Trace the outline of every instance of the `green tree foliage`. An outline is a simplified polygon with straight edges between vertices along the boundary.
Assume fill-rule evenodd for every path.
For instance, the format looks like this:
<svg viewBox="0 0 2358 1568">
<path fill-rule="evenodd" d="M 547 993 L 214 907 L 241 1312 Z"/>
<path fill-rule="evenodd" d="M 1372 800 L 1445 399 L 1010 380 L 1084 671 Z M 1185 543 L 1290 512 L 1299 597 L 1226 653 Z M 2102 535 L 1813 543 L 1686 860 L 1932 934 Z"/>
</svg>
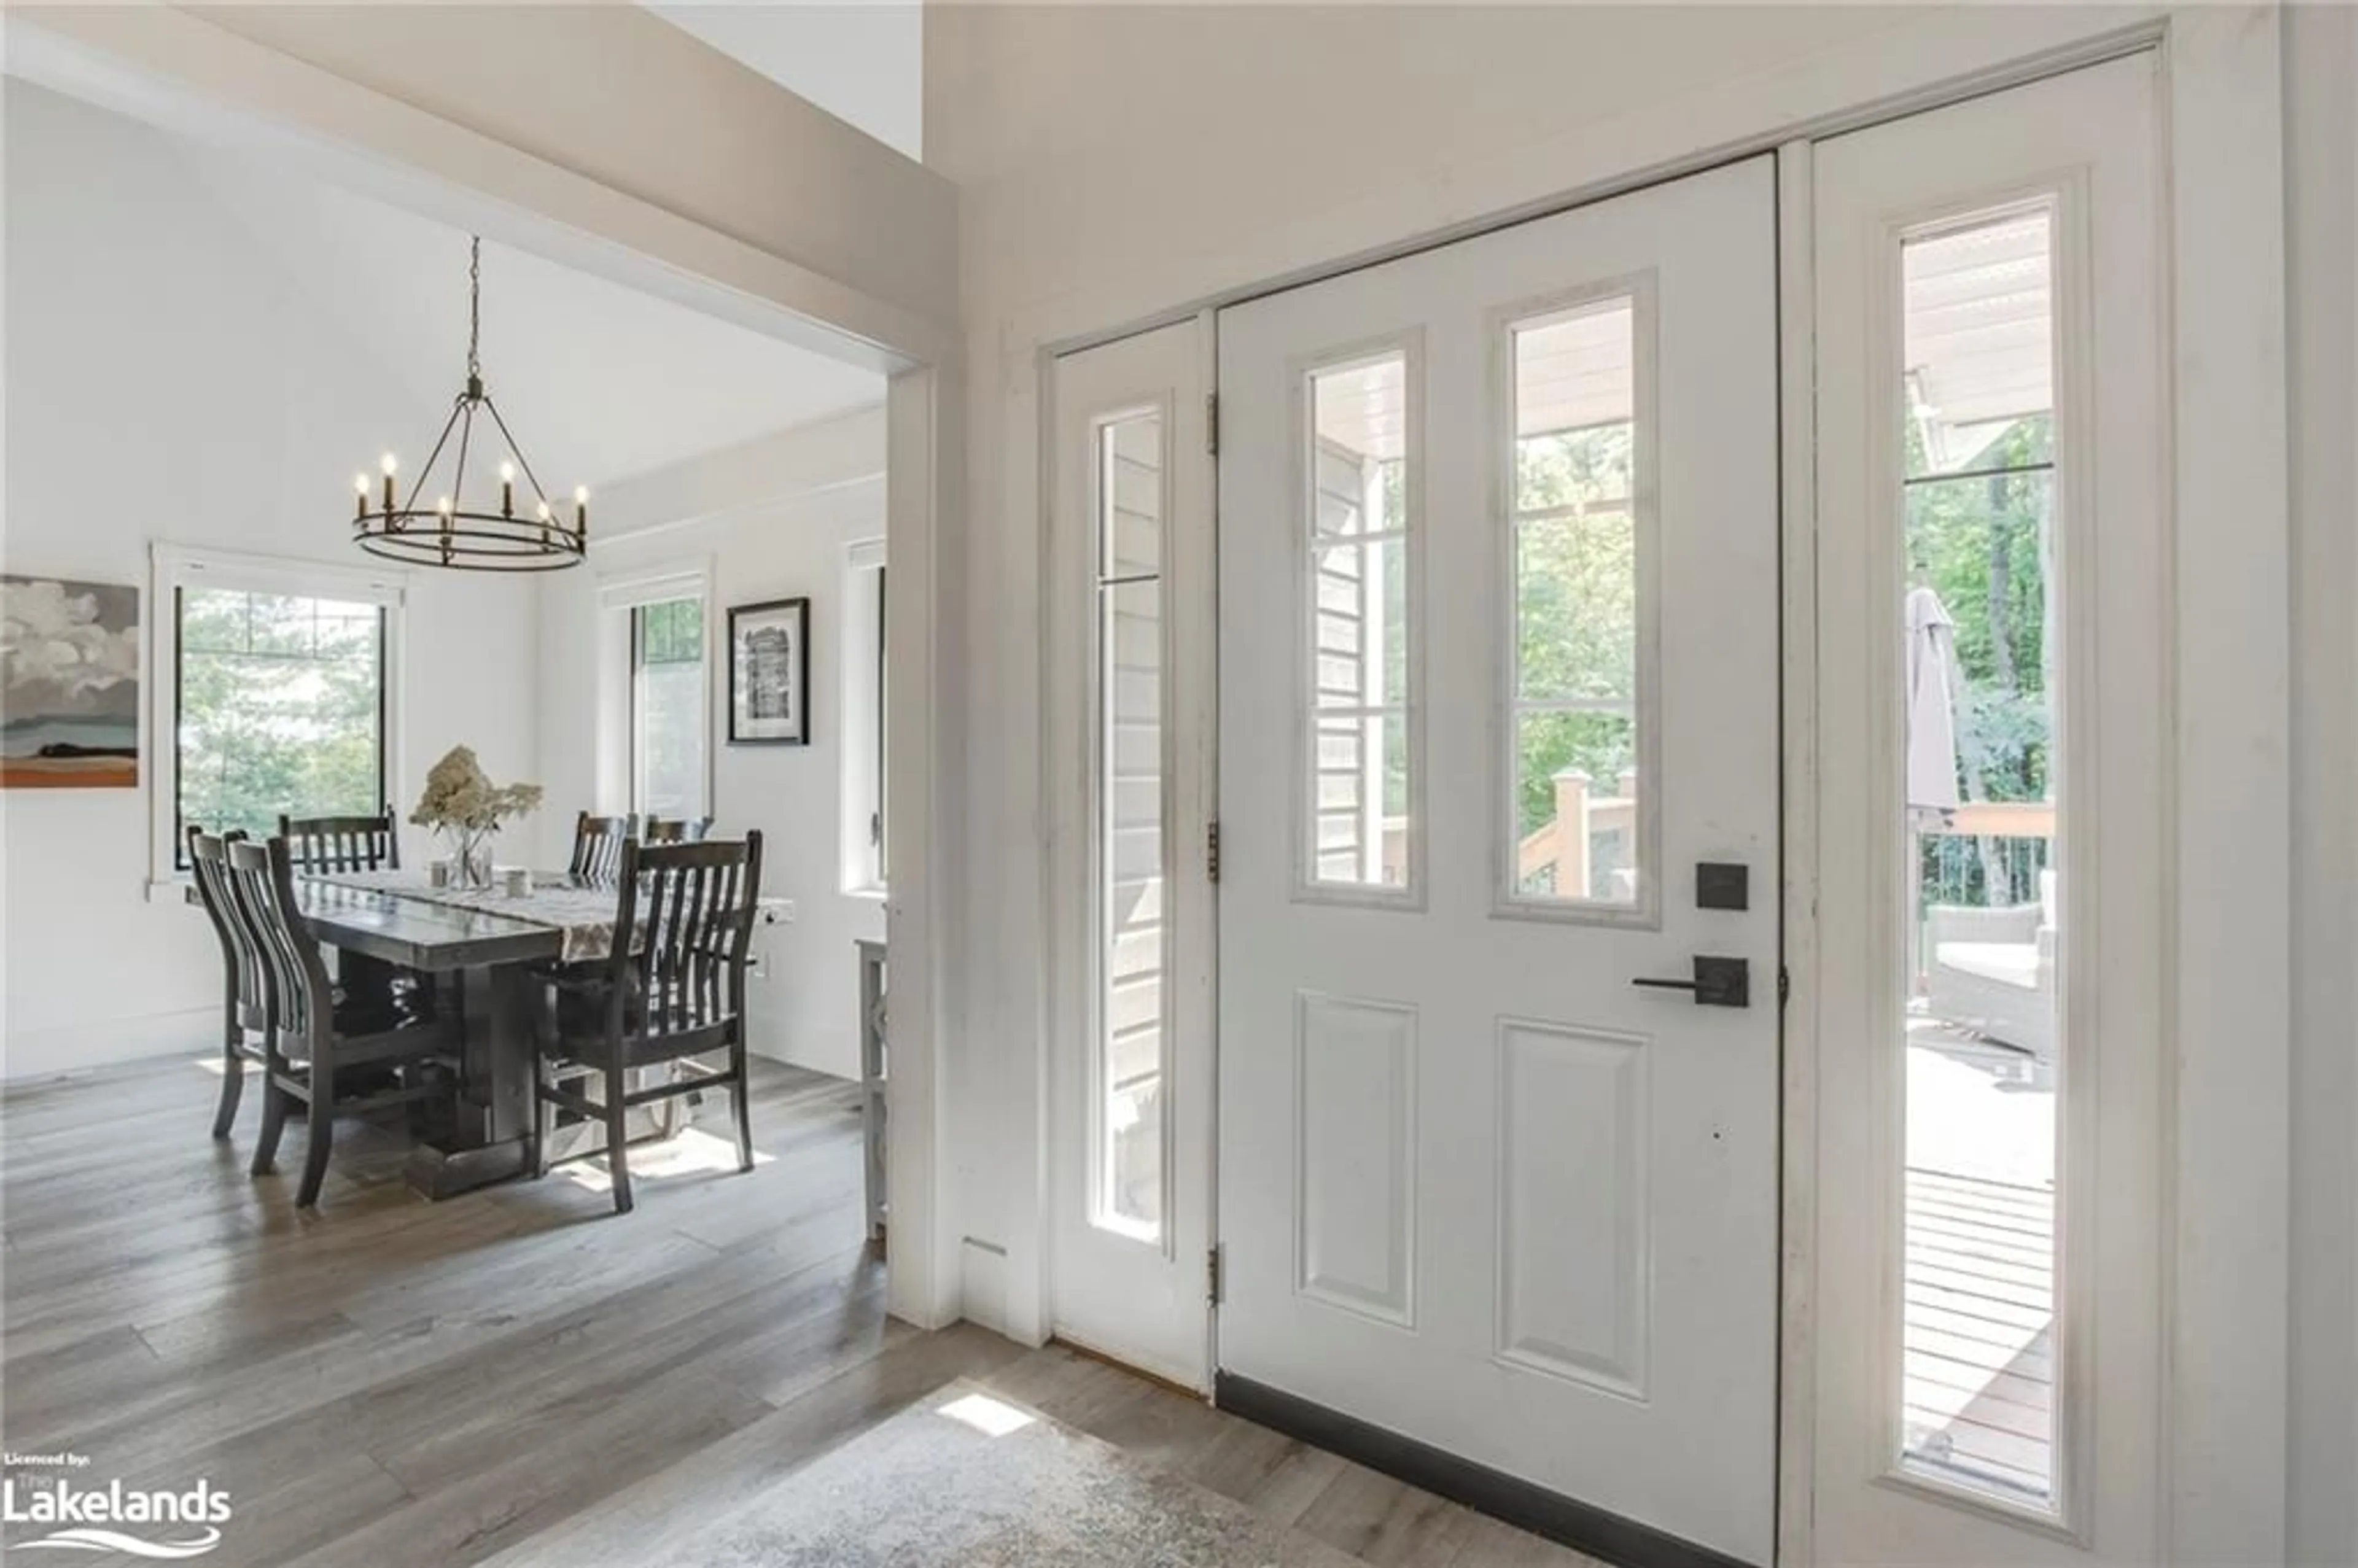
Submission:
<svg viewBox="0 0 2358 1568">
<path fill-rule="evenodd" d="M 231 590 L 187 588 L 180 595 L 178 782 L 180 820 L 217 832 L 241 828 L 258 838 L 275 832 L 280 813 L 306 816 L 373 813 L 384 804 L 380 744 L 383 614 L 376 606 Z"/>
<path fill-rule="evenodd" d="M 1555 773 L 1570 767 L 1589 773 L 1598 793 L 1611 793 L 1623 772 L 1636 768 L 1637 535 L 1626 502 L 1632 490 L 1633 448 L 1630 426 L 1618 425 L 1523 439 L 1518 445 L 1516 571 L 1518 622 L 1518 697 L 1527 701 L 1577 699 L 1612 705 L 1578 710 L 1527 711 L 1519 719 L 1517 795 L 1520 832 L 1527 835 L 1555 819 Z"/>
</svg>

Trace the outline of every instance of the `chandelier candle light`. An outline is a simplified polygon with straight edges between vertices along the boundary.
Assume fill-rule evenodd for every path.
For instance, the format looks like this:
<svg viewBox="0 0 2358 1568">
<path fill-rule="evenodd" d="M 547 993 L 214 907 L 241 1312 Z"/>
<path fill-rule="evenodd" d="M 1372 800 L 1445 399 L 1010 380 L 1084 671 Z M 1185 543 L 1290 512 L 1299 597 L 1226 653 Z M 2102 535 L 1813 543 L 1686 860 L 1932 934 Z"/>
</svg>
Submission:
<svg viewBox="0 0 2358 1568">
<path fill-rule="evenodd" d="M 381 492 L 373 509 L 369 475 L 356 475 L 355 541 L 363 551 L 390 559 L 465 570 L 532 571 L 559 569 L 579 563 L 587 553 L 587 489 L 575 490 L 571 524 L 559 519 L 483 384 L 479 356 L 481 240 L 471 239 L 469 341 L 465 384 L 429 456 L 403 499 L 396 496 L 397 460 L 390 451 L 382 460 Z M 505 453 L 498 463 L 498 507 L 470 505 L 465 488 L 477 412 L 486 415 Z M 448 488 L 429 506 L 422 503 L 446 451 L 453 451 Z M 520 473 L 530 492 L 528 514 L 518 515 L 515 485 Z"/>
</svg>

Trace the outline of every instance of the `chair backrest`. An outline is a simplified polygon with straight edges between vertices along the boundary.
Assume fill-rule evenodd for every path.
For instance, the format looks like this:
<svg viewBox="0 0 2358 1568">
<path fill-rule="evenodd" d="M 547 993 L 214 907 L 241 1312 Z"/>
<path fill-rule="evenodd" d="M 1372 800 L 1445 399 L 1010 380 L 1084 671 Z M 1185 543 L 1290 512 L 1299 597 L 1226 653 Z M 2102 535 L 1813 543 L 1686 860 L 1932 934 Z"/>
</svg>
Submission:
<svg viewBox="0 0 2358 1568">
<path fill-rule="evenodd" d="M 713 818 L 708 817 L 667 819 L 650 816 L 645 820 L 639 837 L 645 844 L 674 844 L 703 841 L 711 830 Z"/>
<path fill-rule="evenodd" d="M 293 858 L 287 839 L 274 837 L 265 846 L 247 841 L 226 844 L 222 875 L 230 907 L 242 920 L 257 954 L 271 1021 L 270 1049 L 274 1056 L 297 1055 L 308 1060 L 332 1039 L 332 990 L 319 946 L 303 926 L 293 882 Z"/>
<path fill-rule="evenodd" d="M 620 873 L 623 846 L 632 836 L 632 819 L 627 816 L 599 816 L 584 812 L 579 814 L 569 871 L 573 876 L 604 880 L 612 878 Z"/>
<path fill-rule="evenodd" d="M 753 830 L 744 839 L 654 845 L 626 841 L 621 870 L 618 912 L 611 957 L 610 1033 L 665 1042 L 683 1051 L 728 1043 L 742 1019 L 746 964 L 758 905 L 763 835 Z"/>
<path fill-rule="evenodd" d="M 228 1004 L 236 1011 L 236 1022 L 244 1027 L 258 1028 L 265 1023 L 266 995 L 260 968 L 260 957 L 229 902 L 231 895 L 224 881 L 227 845 L 244 839 L 240 829 L 220 837 L 206 834 L 195 824 L 185 828 L 193 883 L 223 953 Z"/>
<path fill-rule="evenodd" d="M 382 816 L 297 818 L 283 815 L 279 817 L 279 837 L 288 844 L 293 865 L 299 871 L 319 872 L 372 871 L 398 868 L 398 835 L 394 814 L 389 806 Z"/>
</svg>

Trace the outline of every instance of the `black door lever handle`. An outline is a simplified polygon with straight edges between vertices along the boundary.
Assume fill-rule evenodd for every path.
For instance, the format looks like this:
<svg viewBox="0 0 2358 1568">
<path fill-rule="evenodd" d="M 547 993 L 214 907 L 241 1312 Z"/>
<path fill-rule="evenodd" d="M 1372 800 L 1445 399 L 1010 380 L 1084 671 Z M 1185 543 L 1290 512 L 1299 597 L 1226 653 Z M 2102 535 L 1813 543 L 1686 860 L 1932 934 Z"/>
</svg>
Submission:
<svg viewBox="0 0 2358 1568">
<path fill-rule="evenodd" d="M 1693 979 L 1688 979 L 1638 978 L 1631 983 L 1641 988 L 1686 990 L 1693 993 L 1696 1005 L 1746 1008 L 1749 1006 L 1748 961 L 1742 958 L 1698 956 L 1693 960 Z"/>
</svg>

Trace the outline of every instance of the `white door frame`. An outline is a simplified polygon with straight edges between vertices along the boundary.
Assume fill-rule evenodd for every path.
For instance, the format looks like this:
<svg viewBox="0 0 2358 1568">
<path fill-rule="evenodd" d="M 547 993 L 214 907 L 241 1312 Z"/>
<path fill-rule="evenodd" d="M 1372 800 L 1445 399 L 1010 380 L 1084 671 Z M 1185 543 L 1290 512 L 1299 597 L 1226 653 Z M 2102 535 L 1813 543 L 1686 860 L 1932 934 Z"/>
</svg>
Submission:
<svg viewBox="0 0 2358 1568">
<path fill-rule="evenodd" d="M 2279 11 L 2267 4 L 2087 13 L 2006 10 L 1952 17 L 1825 63 L 1696 102 L 1671 100 L 1614 124 L 1615 133 L 1540 145 L 1447 189 L 1416 186 L 1216 257 L 968 327 L 1008 344 L 1009 442 L 1002 499 L 1009 518 L 1040 519 L 1050 430 L 1038 395 L 1052 355 L 1760 151 L 1779 152 L 1785 375 L 1785 946 L 1793 994 L 1786 1016 L 1779 1561 L 1812 1563 L 1814 1211 L 1816 888 L 1813 441 L 1808 398 L 1790 395 L 1811 375 L 1809 160 L 1814 139 L 2158 46 L 2164 81 L 2164 269 L 2173 283 L 2164 329 L 2172 430 L 2245 431 L 2255 439 L 2167 442 L 2171 518 L 2237 517 L 2235 530 L 2170 528 L 2177 645 L 2171 676 L 2176 876 L 2187 893 L 2171 915 L 2175 979 L 2165 1093 L 2165 1456 L 2162 1534 L 2172 1561 L 2277 1561 L 2284 1554 L 2289 1169 L 2280 1155 L 2289 1115 L 2288 554 Z M 1045 1324 L 1044 1139 L 1033 1139 L 1032 1208 L 1010 1216 L 1005 1328 L 1038 1343 Z M 2200 765 L 2224 754 L 2257 761 L 2234 770 Z"/>
</svg>

